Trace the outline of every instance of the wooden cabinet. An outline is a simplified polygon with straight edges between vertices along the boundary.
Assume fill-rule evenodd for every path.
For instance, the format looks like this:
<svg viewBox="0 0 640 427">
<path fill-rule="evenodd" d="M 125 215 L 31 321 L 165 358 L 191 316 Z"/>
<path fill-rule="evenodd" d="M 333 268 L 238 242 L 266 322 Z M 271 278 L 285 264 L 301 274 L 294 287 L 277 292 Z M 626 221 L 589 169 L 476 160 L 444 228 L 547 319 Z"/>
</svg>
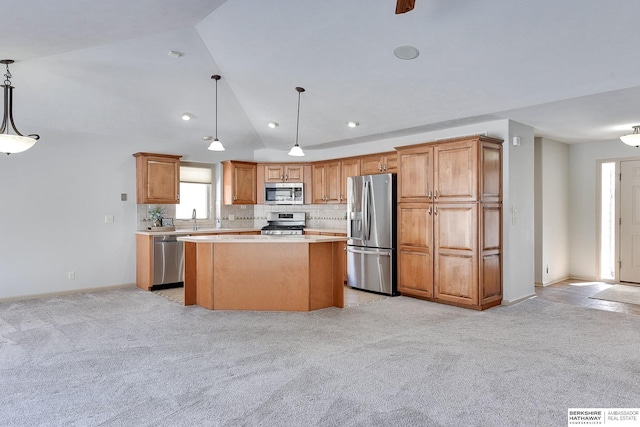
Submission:
<svg viewBox="0 0 640 427">
<path fill-rule="evenodd" d="M 340 203 L 346 203 L 347 199 L 347 178 L 351 176 L 360 176 L 360 170 L 361 162 L 360 158 L 348 158 L 341 160 L 341 176 Z"/>
<path fill-rule="evenodd" d="M 501 145 L 485 139 L 474 138 L 443 143 L 427 144 L 398 148 L 399 171 L 398 176 L 398 203 L 409 202 L 466 202 L 473 201 L 492 202 L 501 201 Z"/>
<path fill-rule="evenodd" d="M 314 163 L 312 167 L 312 174 L 313 178 L 312 189 L 312 203 L 316 204 L 327 203 L 343 203 L 341 196 L 342 187 L 341 184 L 341 162 L 338 160 L 325 162 Z"/>
<path fill-rule="evenodd" d="M 264 164 L 264 182 L 304 182 L 304 165 L 296 164 Z"/>
<path fill-rule="evenodd" d="M 385 153 L 381 153 L 369 155 L 361 157 L 361 163 L 362 175 L 389 173 L 393 173 L 397 172 L 397 159 L 396 152 L 387 152 Z"/>
<path fill-rule="evenodd" d="M 340 262 L 340 266 L 342 277 L 343 284 L 347 284 L 347 253 L 346 242 L 344 242 L 343 249 L 343 256 L 341 256 L 339 262 Z M 303 232 L 307 235 L 318 235 L 333 236 L 346 237 L 346 233 L 338 233 L 318 231 L 305 231 Z"/>
<path fill-rule="evenodd" d="M 477 309 L 484 309 L 500 304 L 502 297 L 501 264 L 501 231 L 502 217 L 501 194 L 501 166 L 502 140 L 479 136 L 398 148 L 398 289 L 402 294 Z"/>
<path fill-rule="evenodd" d="M 179 204 L 180 174 L 180 160 L 181 156 L 176 155 L 158 154 L 140 152 L 133 155 L 136 159 L 136 200 L 138 204 Z"/>
<path fill-rule="evenodd" d="M 257 182 L 257 164 L 252 162 L 232 161 L 223 161 L 223 201 L 225 205 L 232 205 L 236 204 L 240 205 L 257 204 L 257 192 L 256 188 Z"/>
</svg>

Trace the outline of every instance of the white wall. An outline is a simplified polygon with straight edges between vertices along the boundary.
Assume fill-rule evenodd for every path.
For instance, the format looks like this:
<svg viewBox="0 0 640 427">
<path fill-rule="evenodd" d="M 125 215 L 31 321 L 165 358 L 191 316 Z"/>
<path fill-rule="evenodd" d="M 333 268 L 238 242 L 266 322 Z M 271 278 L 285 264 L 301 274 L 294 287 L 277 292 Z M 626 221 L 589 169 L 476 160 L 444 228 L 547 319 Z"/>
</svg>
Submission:
<svg viewBox="0 0 640 427">
<path fill-rule="evenodd" d="M 534 130 L 529 126 L 514 122 L 509 120 L 508 134 L 505 140 L 503 153 L 504 157 L 503 164 L 503 245 L 504 251 L 503 284 L 503 301 L 508 303 L 517 301 L 535 294 L 534 284 L 535 280 L 534 221 L 535 216 L 534 205 Z M 513 137 L 520 137 L 520 145 L 516 146 L 512 145 Z"/>
<path fill-rule="evenodd" d="M 217 163 L 228 158 L 266 160 L 263 149 L 256 152 L 227 151 L 222 153 L 209 152 L 203 145 L 116 136 L 83 135 L 71 132 L 62 133 L 43 129 L 41 141 L 32 149 L 24 153 L 0 157 L 0 195 L 3 205 L 0 215 L 0 222 L 5 228 L 0 245 L 0 299 L 135 283 L 135 234 L 137 220 L 135 194 L 135 162 L 132 154 L 139 151 L 182 154 L 184 160 Z M 409 145 L 444 138 L 487 132 L 491 136 L 510 141 L 512 136 L 519 135 L 523 142 L 514 155 L 510 155 L 510 146 L 505 142 L 504 173 L 505 199 L 504 232 L 504 293 L 506 301 L 513 301 L 531 294 L 533 287 L 533 209 L 526 200 L 533 200 L 533 130 L 529 127 L 505 120 L 489 122 L 357 145 L 309 152 L 304 161 L 318 160 L 392 150 L 396 146 Z M 510 202 L 509 190 L 518 194 L 514 199 L 520 210 L 518 224 L 511 225 L 507 208 Z M 283 151 L 274 156 L 273 161 L 291 161 Z M 115 223 L 105 224 L 104 215 L 114 215 Z M 68 271 L 75 271 L 76 280 L 67 280 Z M 128 193 L 127 202 L 120 202 L 120 193 Z"/>
<path fill-rule="evenodd" d="M 597 160 L 618 160 L 640 157 L 640 149 L 623 144 L 620 140 L 616 140 L 592 143 L 574 144 L 570 145 L 570 239 L 569 262 L 570 276 L 588 280 L 598 280 L 597 253 L 597 239 L 596 212 L 598 205 L 596 198 Z"/>
<path fill-rule="evenodd" d="M 545 285 L 569 278 L 569 198 L 570 150 L 569 145 L 545 138 L 536 138 L 536 149 L 540 151 L 536 159 L 536 179 L 541 186 L 540 192 L 536 192 L 536 208 L 537 212 L 536 225 L 540 229 L 536 231 L 536 284 Z"/>
</svg>

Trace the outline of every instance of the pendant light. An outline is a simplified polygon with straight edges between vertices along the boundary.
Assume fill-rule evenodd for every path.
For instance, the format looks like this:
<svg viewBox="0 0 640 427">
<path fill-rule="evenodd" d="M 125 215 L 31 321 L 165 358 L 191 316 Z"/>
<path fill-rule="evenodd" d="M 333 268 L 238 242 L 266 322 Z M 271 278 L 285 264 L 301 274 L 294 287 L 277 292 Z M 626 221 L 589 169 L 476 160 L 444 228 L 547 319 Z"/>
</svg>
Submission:
<svg viewBox="0 0 640 427">
<path fill-rule="evenodd" d="M 13 97 L 13 87 L 10 80 L 12 76 L 9 70 L 9 64 L 15 63 L 12 59 L 3 59 L 0 63 L 6 65 L 6 70 L 4 83 L 2 86 L 4 89 L 4 107 L 3 120 L 0 129 L 0 152 L 8 154 L 22 152 L 31 148 L 40 137 L 36 134 L 31 134 L 27 136 L 23 136 L 17 129 L 14 122 L 12 109 Z M 15 135 L 9 133 L 9 124 L 15 133 Z"/>
<path fill-rule="evenodd" d="M 632 146 L 639 147 L 640 145 L 640 126 L 633 126 L 633 133 L 622 136 L 619 138 L 626 144 Z"/>
<path fill-rule="evenodd" d="M 211 143 L 208 148 L 209 150 L 214 151 L 225 151 L 225 149 L 221 142 L 218 139 L 217 133 L 218 123 L 218 81 L 222 77 L 219 75 L 214 75 L 210 78 L 215 80 L 216 84 L 215 110 L 215 139 Z"/>
<path fill-rule="evenodd" d="M 291 149 L 287 155 L 293 156 L 297 156 L 297 157 L 305 155 L 298 143 L 299 124 L 300 110 L 300 97 L 301 93 L 305 91 L 305 89 L 301 87 L 297 87 L 295 88 L 298 93 L 298 106 L 297 113 L 296 132 L 296 136 L 295 145 Z"/>
</svg>

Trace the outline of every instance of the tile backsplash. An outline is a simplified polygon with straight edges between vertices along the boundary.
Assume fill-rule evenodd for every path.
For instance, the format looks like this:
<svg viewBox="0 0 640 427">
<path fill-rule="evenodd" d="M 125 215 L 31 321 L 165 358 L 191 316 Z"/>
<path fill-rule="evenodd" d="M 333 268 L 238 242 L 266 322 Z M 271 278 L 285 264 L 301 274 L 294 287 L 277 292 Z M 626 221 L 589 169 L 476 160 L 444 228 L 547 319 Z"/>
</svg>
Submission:
<svg viewBox="0 0 640 427">
<path fill-rule="evenodd" d="M 220 218 L 220 228 L 260 228 L 266 225 L 267 212 L 306 212 L 306 227 L 311 228 L 318 228 L 342 230 L 346 230 L 346 204 L 287 205 L 224 205 L 218 202 L 214 210 L 219 214 L 212 221 L 198 220 L 198 227 L 209 228 L 216 227 L 216 219 Z M 155 205 L 137 205 L 137 230 L 146 230 L 151 224 L 148 213 Z M 165 217 L 175 218 L 175 205 L 156 205 L 163 208 Z M 181 220 L 174 222 L 176 229 L 193 228 L 193 220 Z"/>
</svg>

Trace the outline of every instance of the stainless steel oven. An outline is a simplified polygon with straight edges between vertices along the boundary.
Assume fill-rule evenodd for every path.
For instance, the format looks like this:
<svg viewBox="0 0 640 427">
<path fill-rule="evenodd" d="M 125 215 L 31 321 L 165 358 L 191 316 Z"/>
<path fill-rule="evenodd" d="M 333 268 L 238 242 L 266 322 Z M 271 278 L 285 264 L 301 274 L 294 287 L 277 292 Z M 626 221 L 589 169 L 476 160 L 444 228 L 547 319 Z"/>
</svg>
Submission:
<svg viewBox="0 0 640 427">
<path fill-rule="evenodd" d="M 261 229 L 261 234 L 266 235 L 284 235 L 288 236 L 295 235 L 302 235 L 306 222 L 306 216 L 304 212 L 267 212 L 267 225 Z"/>
<path fill-rule="evenodd" d="M 265 193 L 264 204 L 281 205 L 289 205 L 304 204 L 304 194 L 303 183 L 292 183 L 286 182 L 284 183 L 265 183 L 264 189 Z"/>
</svg>

